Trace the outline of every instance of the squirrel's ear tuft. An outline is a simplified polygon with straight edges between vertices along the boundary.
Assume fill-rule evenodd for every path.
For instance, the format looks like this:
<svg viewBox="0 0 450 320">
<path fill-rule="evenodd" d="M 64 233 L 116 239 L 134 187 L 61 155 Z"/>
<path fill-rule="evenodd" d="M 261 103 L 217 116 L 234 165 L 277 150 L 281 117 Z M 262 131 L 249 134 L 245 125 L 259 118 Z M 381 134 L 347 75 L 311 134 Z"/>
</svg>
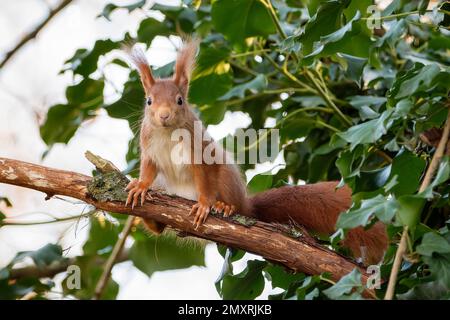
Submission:
<svg viewBox="0 0 450 320">
<path fill-rule="evenodd" d="M 154 85 L 155 81 L 151 71 L 150 67 L 143 51 L 135 46 L 133 48 L 129 48 L 129 47 L 125 49 L 128 53 L 133 63 L 136 67 L 140 75 L 141 81 L 145 91 L 146 95 L 148 95 L 150 88 Z"/>
<path fill-rule="evenodd" d="M 198 49 L 199 39 L 190 39 L 183 42 L 183 46 L 179 52 L 178 55 L 175 66 L 174 81 L 180 88 L 185 95 L 187 95 L 189 84 L 190 77 L 195 65 L 195 57 Z"/>
</svg>

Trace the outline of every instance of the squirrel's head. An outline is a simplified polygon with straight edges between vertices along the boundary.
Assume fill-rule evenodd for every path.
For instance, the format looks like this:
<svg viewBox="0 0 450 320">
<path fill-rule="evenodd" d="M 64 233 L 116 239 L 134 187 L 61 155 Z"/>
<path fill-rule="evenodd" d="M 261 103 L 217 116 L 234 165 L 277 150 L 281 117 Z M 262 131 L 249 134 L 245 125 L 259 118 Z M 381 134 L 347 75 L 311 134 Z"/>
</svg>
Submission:
<svg viewBox="0 0 450 320">
<path fill-rule="evenodd" d="M 150 120 L 153 125 L 159 127 L 179 127 L 184 123 L 189 106 L 187 101 L 190 77 L 194 66 L 198 43 L 195 39 L 185 43 L 179 53 L 175 65 L 173 78 L 159 79 L 153 77 L 151 70 L 143 52 L 136 48 L 131 52 L 131 57 L 139 72 L 146 97 L 146 108 L 145 110 L 146 118 Z"/>
</svg>

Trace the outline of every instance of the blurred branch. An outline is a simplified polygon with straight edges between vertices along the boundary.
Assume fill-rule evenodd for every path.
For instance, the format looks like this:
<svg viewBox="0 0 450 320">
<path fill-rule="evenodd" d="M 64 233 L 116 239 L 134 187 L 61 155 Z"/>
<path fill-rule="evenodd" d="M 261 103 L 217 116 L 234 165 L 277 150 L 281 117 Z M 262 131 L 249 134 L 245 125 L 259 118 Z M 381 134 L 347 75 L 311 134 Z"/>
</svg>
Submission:
<svg viewBox="0 0 450 320">
<path fill-rule="evenodd" d="M 0 69 L 2 69 L 7 62 L 27 43 L 31 40 L 35 38 L 38 34 L 50 21 L 55 16 L 62 10 L 74 0 L 63 0 L 60 4 L 50 11 L 47 17 L 29 33 L 25 35 L 19 43 L 17 43 L 15 47 L 6 53 L 5 57 L 0 64 Z"/>
<path fill-rule="evenodd" d="M 39 267 L 34 265 L 20 268 L 11 269 L 9 278 L 12 280 L 16 279 L 29 278 L 51 278 L 60 273 L 65 272 L 70 265 L 76 265 L 77 261 L 76 257 L 57 262 L 50 265 L 44 268 Z M 128 251 L 124 251 L 116 258 L 116 263 L 125 261 L 129 259 L 129 255 Z M 94 262 L 98 265 L 102 265 L 105 261 L 103 258 L 100 257 Z"/>
<path fill-rule="evenodd" d="M 5 219 L 1 221 L 0 222 L 0 227 L 7 226 L 30 226 L 48 224 L 63 222 L 65 222 L 73 220 L 78 220 L 82 218 L 88 217 L 90 216 L 98 210 L 93 210 L 79 215 L 77 215 L 60 218 L 55 218 L 51 220 L 43 221 L 16 221 L 18 220 L 11 221 L 7 221 L 10 219 Z"/>
<path fill-rule="evenodd" d="M 111 254 L 108 259 L 106 263 L 102 274 L 99 280 L 95 289 L 94 299 L 97 300 L 101 299 L 101 298 L 110 278 L 112 269 L 115 264 L 118 260 L 119 256 L 123 249 L 126 240 L 129 235 L 134 224 L 136 218 L 133 216 L 129 216 L 127 219 L 120 238 L 116 243 Z"/>
<path fill-rule="evenodd" d="M 194 202 L 186 199 L 161 193 L 152 192 L 152 199 L 145 201 L 144 205 L 133 209 L 125 204 L 127 194 L 124 189 L 128 179 L 120 173 L 107 173 L 93 178 L 73 172 L 50 168 L 21 161 L 4 158 L 0 158 L 0 182 L 24 187 L 44 192 L 49 197 L 57 194 L 77 198 L 102 210 L 136 216 L 157 221 L 170 226 L 186 234 L 209 240 L 259 255 L 271 261 L 279 263 L 296 272 L 318 275 L 328 272 L 334 282 L 357 268 L 361 270 L 363 282 L 367 283 L 368 276 L 365 269 L 351 260 L 317 243 L 304 228 L 299 227 L 299 231 L 293 232 L 292 228 L 276 224 L 271 224 L 236 215 L 230 218 L 225 218 L 216 214 L 212 214 L 203 225 L 197 228 L 193 225 L 194 217 L 188 214 Z M 104 187 L 106 191 L 102 191 L 96 187 Z"/>
</svg>

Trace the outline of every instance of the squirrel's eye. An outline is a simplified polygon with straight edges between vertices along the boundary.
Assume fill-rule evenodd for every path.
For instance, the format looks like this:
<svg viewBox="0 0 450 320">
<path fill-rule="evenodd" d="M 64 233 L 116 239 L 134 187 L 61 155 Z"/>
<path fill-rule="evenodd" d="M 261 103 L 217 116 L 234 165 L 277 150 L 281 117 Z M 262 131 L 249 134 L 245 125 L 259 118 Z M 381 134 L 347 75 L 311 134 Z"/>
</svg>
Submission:
<svg viewBox="0 0 450 320">
<path fill-rule="evenodd" d="M 183 103 L 183 99 L 180 97 L 177 98 L 177 103 L 178 105 L 182 105 Z"/>
<path fill-rule="evenodd" d="M 152 100 L 151 97 L 148 97 L 147 100 L 147 105 L 151 106 L 150 105 L 152 104 Z"/>
</svg>

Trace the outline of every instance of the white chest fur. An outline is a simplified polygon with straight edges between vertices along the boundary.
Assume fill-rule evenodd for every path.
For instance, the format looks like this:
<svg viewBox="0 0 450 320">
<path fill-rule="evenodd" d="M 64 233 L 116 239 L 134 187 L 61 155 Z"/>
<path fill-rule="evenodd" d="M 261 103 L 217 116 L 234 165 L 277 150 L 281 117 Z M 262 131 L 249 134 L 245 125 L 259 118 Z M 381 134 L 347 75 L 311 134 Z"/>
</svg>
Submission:
<svg viewBox="0 0 450 320">
<path fill-rule="evenodd" d="M 148 141 L 145 140 L 144 151 L 152 160 L 156 165 L 158 169 L 158 176 L 153 186 L 161 187 L 166 190 L 169 194 L 175 194 L 182 197 L 193 200 L 197 200 L 197 194 L 191 170 L 187 167 L 187 163 L 180 160 L 180 154 L 188 155 L 190 151 L 190 147 L 182 142 L 172 140 L 172 131 L 163 129 L 159 130 L 155 130 L 149 137 Z"/>
</svg>

